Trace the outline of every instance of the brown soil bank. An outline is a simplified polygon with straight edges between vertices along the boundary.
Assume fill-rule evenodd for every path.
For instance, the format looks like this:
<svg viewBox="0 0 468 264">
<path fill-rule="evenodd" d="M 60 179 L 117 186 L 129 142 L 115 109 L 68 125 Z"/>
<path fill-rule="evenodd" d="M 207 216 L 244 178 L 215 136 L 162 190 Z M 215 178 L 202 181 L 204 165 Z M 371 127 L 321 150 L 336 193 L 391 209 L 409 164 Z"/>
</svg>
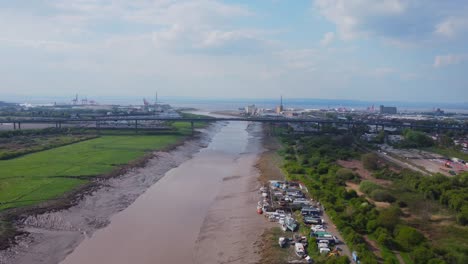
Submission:
<svg viewBox="0 0 468 264">
<path fill-rule="evenodd" d="M 189 140 L 169 151 L 161 151 L 155 152 L 148 158 L 140 160 L 130 166 L 121 169 L 107 176 L 115 176 L 122 174 L 118 177 L 99 178 L 84 190 L 66 197 L 58 203 L 48 204 L 28 210 L 24 209 L 16 211 L 14 215 L 19 215 L 15 223 L 21 235 L 15 238 L 15 245 L 0 252 L 0 264 L 15 263 L 57 263 L 64 259 L 84 238 L 92 234 L 97 230 L 107 225 L 111 216 L 127 207 L 148 188 L 160 179 L 166 172 L 187 160 L 200 149 L 208 144 L 218 125 L 214 125 L 205 131 L 197 138 Z"/>
<path fill-rule="evenodd" d="M 262 184 L 266 184 L 269 180 L 284 180 L 285 177 L 280 168 L 282 162 L 281 158 L 277 153 L 281 146 L 277 139 L 271 136 L 264 132 L 263 141 L 263 146 L 265 150 L 261 155 L 256 165 L 257 169 L 258 169 L 260 174 L 259 176 L 259 180 Z"/>
<path fill-rule="evenodd" d="M 282 161 L 281 157 L 276 153 L 281 147 L 281 145 L 277 138 L 271 136 L 268 132 L 268 128 L 264 128 L 265 132 L 263 138 L 263 146 L 265 150 L 261 155 L 256 165 L 256 166 L 259 171 L 259 180 L 263 185 L 267 184 L 269 180 L 284 180 L 285 176 L 280 168 Z M 260 255 L 260 259 L 257 263 L 264 264 L 278 264 L 287 263 L 288 258 L 291 253 L 290 250 L 279 249 L 278 243 L 278 239 L 280 236 L 284 236 L 282 231 L 276 224 L 269 222 L 265 219 L 263 219 L 265 226 L 269 228 L 264 231 L 260 239 L 256 244 Z"/>
</svg>

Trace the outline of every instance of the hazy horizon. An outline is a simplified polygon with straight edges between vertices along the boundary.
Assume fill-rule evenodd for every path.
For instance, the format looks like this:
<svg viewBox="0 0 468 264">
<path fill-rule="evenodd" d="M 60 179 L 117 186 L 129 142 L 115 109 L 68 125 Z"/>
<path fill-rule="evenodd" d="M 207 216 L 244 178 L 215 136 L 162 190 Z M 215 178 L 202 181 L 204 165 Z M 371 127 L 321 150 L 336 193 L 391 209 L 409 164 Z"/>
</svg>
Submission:
<svg viewBox="0 0 468 264">
<path fill-rule="evenodd" d="M 248 1 L 242 0 L 160 0 L 115 1 L 106 0 L 33 1 L 0 1 L 0 53 L 2 57 L 0 64 L 0 93 L 4 95 L 43 97 L 59 96 L 70 97 L 77 93 L 89 97 L 150 95 L 157 91 L 162 95 L 173 96 L 228 98 L 274 98 L 282 94 L 291 98 L 325 98 L 342 100 L 435 102 L 468 102 L 468 70 L 468 18 L 468 2 L 461 0 L 450 1 L 420 0 L 355 1 L 349 0 Z"/>
<path fill-rule="evenodd" d="M 363 100 L 306 98 L 295 98 L 283 97 L 283 102 L 285 107 L 294 108 L 311 109 L 318 108 L 323 109 L 344 107 L 350 109 L 362 110 L 372 106 L 378 109 L 379 105 L 394 106 L 398 107 L 399 111 L 430 111 L 439 108 L 448 112 L 468 113 L 468 103 L 464 102 L 456 103 L 424 102 L 398 101 L 389 101 L 379 100 L 371 101 Z M 158 96 L 158 102 L 170 104 L 176 107 L 190 107 L 208 110 L 231 110 L 240 108 L 250 104 L 254 104 L 258 107 L 263 108 L 273 108 L 280 103 L 280 98 L 212 98 L 173 96 Z M 39 105 L 44 104 L 72 104 L 71 97 L 23 97 L 7 97 L 8 101 L 0 97 L 0 101 L 12 102 L 14 103 Z M 155 102 L 155 97 L 124 96 L 105 96 L 103 97 L 94 97 L 97 103 L 103 105 L 109 104 L 132 105 L 143 105 L 143 98 L 150 102 Z"/>
</svg>

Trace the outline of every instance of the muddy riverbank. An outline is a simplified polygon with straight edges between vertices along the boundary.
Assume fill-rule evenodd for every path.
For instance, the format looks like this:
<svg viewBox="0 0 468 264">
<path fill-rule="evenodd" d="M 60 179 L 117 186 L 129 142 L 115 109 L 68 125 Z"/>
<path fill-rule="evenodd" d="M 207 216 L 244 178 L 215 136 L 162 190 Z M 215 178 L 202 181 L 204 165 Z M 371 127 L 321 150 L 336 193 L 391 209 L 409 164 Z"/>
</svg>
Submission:
<svg viewBox="0 0 468 264">
<path fill-rule="evenodd" d="M 188 160 L 201 149 L 208 145 L 213 135 L 222 128 L 223 124 L 216 124 L 202 131 L 198 137 L 187 141 L 171 150 L 160 151 L 154 152 L 148 160 L 141 161 L 142 167 L 127 168 L 120 172 L 122 176 L 106 179 L 98 179 L 88 191 L 72 206 L 66 209 L 59 209 L 55 206 L 53 212 L 44 207 L 39 211 L 47 211 L 20 219 L 16 224 L 19 229 L 24 234 L 16 238 L 16 245 L 0 252 L 0 263 L 59 263 L 69 254 L 84 240 L 93 235 L 95 231 L 108 225 L 112 216 L 126 208 L 151 186 L 159 180 L 170 170 Z"/>
</svg>

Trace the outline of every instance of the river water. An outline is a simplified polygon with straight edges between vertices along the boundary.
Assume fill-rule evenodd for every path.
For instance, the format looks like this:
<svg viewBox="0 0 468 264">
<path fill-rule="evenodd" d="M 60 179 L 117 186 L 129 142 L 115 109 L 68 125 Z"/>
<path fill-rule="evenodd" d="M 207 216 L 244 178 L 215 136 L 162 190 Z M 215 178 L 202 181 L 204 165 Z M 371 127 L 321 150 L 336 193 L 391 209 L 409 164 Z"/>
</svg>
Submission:
<svg viewBox="0 0 468 264">
<path fill-rule="evenodd" d="M 166 173 L 164 177 L 152 186 L 131 205 L 111 218 L 108 226 L 95 232 L 92 236 L 82 241 L 79 245 L 62 263 L 66 264 L 91 263 L 140 263 L 218 263 L 228 261 L 243 263 L 254 262 L 255 256 L 252 244 L 265 220 L 255 214 L 256 194 L 257 187 L 255 163 L 261 150 L 260 137 L 261 125 L 244 122 L 231 122 L 221 127 L 207 147 L 195 154 L 192 158 Z"/>
</svg>

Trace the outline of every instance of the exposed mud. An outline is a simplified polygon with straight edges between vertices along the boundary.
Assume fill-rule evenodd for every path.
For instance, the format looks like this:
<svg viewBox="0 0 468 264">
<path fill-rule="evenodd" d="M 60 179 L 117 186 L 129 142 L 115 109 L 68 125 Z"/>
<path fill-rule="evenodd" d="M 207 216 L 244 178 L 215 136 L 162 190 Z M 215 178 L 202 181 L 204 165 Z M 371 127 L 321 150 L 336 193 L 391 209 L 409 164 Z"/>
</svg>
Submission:
<svg viewBox="0 0 468 264">
<path fill-rule="evenodd" d="M 173 168 L 190 159 L 192 155 L 208 145 L 213 134 L 220 128 L 221 124 L 216 124 L 202 131 L 201 136 L 196 139 L 188 140 L 181 145 L 170 151 L 159 151 L 131 165 L 146 165 L 142 167 L 136 167 L 127 166 L 109 176 L 124 174 L 118 177 L 96 179 L 92 188 L 69 208 L 30 215 L 17 221 L 17 226 L 23 235 L 16 237 L 15 245 L 6 250 L 0 251 L 0 264 L 15 263 L 59 263 L 79 245 L 81 241 L 90 236 L 97 230 L 108 225 L 110 217 L 126 208 L 151 186 Z M 42 211 L 48 209 L 45 207 L 37 209 Z M 55 205 L 55 209 L 60 208 Z"/>
<path fill-rule="evenodd" d="M 258 242 L 261 238 L 262 233 L 268 228 L 268 224 L 262 216 L 256 213 L 256 206 L 259 199 L 259 195 L 258 190 L 261 185 L 258 179 L 259 172 L 255 165 L 258 161 L 259 155 L 263 150 L 261 146 L 262 129 L 260 124 L 255 124 L 251 123 L 247 129 L 250 135 L 246 152 L 241 155 L 235 162 L 241 166 L 236 166 L 235 173 L 237 175 L 223 178 L 223 183 L 216 198 L 208 211 L 207 215 L 200 230 L 200 234 L 197 240 L 194 253 L 194 263 L 257 263 L 260 259 Z"/>
</svg>

